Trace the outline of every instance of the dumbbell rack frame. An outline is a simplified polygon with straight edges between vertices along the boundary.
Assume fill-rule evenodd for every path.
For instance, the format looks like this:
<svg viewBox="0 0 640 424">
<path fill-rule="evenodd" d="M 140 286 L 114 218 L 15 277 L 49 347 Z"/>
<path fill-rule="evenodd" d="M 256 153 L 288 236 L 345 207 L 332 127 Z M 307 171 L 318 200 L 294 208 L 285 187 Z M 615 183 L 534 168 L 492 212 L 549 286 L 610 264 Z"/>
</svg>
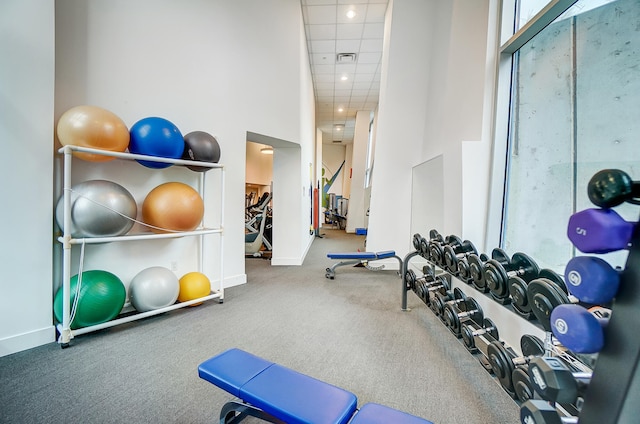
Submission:
<svg viewBox="0 0 640 424">
<path fill-rule="evenodd" d="M 625 267 L 621 274 L 620 287 L 613 305 L 611 318 L 605 330 L 605 346 L 598 356 L 592 378 L 585 397 L 585 402 L 579 417 L 580 424 L 623 423 L 637 422 L 640 415 L 640 337 L 637 332 L 640 327 L 640 225 L 635 225 Z"/>
</svg>

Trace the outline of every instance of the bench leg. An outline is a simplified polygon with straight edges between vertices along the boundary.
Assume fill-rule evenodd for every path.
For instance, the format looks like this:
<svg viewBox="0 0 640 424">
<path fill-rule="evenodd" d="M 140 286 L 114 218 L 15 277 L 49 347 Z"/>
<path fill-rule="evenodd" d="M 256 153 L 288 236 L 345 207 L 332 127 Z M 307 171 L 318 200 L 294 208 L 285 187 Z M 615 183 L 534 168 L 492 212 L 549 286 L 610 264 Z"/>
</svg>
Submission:
<svg viewBox="0 0 640 424">
<path fill-rule="evenodd" d="M 335 277 L 335 269 L 338 267 L 342 266 L 359 264 L 363 262 L 363 260 L 353 260 L 349 261 L 342 261 L 335 264 L 330 268 L 326 268 L 326 272 L 325 277 L 330 279 L 334 279 Z"/>
<path fill-rule="evenodd" d="M 286 423 L 261 410 L 250 405 L 234 401 L 228 401 L 222 408 L 220 414 L 220 424 L 234 424 L 239 423 L 249 416 L 255 417 L 263 421 L 278 424 L 286 424 Z"/>
</svg>

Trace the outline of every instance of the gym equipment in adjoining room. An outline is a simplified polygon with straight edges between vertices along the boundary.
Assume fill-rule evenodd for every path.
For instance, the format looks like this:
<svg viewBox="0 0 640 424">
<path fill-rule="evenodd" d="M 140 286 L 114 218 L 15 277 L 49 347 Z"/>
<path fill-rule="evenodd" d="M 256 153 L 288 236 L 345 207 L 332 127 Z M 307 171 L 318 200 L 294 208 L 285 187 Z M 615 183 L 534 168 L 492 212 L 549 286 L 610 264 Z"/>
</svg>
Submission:
<svg viewBox="0 0 640 424">
<path fill-rule="evenodd" d="M 245 418 L 251 416 L 267 422 L 298 424 L 312 423 L 357 424 L 391 423 L 398 424 L 431 424 L 429 421 L 380 404 L 367 403 L 358 410 L 356 395 L 348 391 L 264 359 L 234 347 L 205 361 L 198 366 L 198 376 L 239 399 L 243 402 L 232 400 L 223 405 L 220 414 L 220 423 L 228 424 L 240 422 Z"/>
<path fill-rule="evenodd" d="M 204 131 L 194 131 L 184 135 L 184 150 L 182 154 L 182 159 L 188 160 L 214 163 L 218 163 L 221 155 L 220 147 L 215 137 Z M 211 169 L 210 167 L 202 166 L 187 165 L 187 168 L 197 172 L 205 172 Z"/>
<path fill-rule="evenodd" d="M 363 266 L 367 269 L 374 271 L 378 271 L 383 269 L 384 265 L 376 267 L 368 265 L 370 261 L 380 260 L 390 258 L 394 258 L 398 260 L 401 270 L 403 262 L 401 258 L 396 255 L 395 251 L 389 250 L 390 251 L 370 252 L 356 252 L 334 253 L 328 253 L 327 256 L 330 259 L 342 260 L 331 267 L 326 269 L 325 277 L 329 279 L 335 279 L 335 269 L 341 266 L 352 265 L 359 265 Z"/>
<path fill-rule="evenodd" d="M 610 310 L 598 307 L 589 310 L 580 305 L 574 304 L 563 304 L 554 308 L 550 315 L 551 328 L 554 336 L 568 349 L 576 353 L 597 353 L 603 348 L 605 340 L 603 327 L 607 324 L 611 314 Z"/>
<path fill-rule="evenodd" d="M 598 257 L 582 256 L 578 256 L 571 259 L 567 264 L 565 268 L 565 279 L 570 293 L 582 302 L 593 304 L 607 304 L 611 302 L 617 294 L 620 283 L 620 272 L 615 269 L 604 260 Z"/>
<path fill-rule="evenodd" d="M 577 249 L 584 253 L 589 253 L 602 254 L 620 250 L 627 249 L 631 239 L 635 223 L 625 221 L 617 212 L 611 209 L 600 209 L 590 208 L 573 214 L 569 220 L 567 231 L 567 235 L 569 239 Z"/>
<path fill-rule="evenodd" d="M 121 311 L 124 305 L 126 296 L 126 290 L 123 283 L 116 275 L 104 270 L 88 270 L 72 277 L 70 281 L 70 295 L 69 299 L 72 318 L 70 326 L 74 329 L 95 325 L 114 319 Z M 56 293 L 54 300 L 54 314 L 57 321 L 62 323 L 63 307 L 62 286 Z"/>
<path fill-rule="evenodd" d="M 159 117 L 147 117 L 136 122 L 130 129 L 130 139 L 128 148 L 130 153 L 151 156 L 173 159 L 180 159 L 184 151 L 185 147 L 184 139 L 179 129 L 171 122 L 166 119 Z M 146 160 L 136 160 L 141 164 L 149 168 L 159 169 L 166 168 L 173 165 L 171 163 Z"/>
<path fill-rule="evenodd" d="M 107 237 L 125 235 L 132 227 L 137 214 L 137 207 L 135 199 L 122 185 L 106 180 L 88 180 L 73 186 L 70 193 L 71 199 L 69 215 L 71 219 L 71 235 L 75 238 L 98 237 Z M 64 230 L 64 196 L 61 196 L 56 205 L 56 220 L 60 228 Z"/>
<path fill-rule="evenodd" d="M 131 303 L 136 310 L 140 312 L 144 312 L 162 308 L 172 305 L 176 302 L 180 289 L 180 285 L 178 279 L 172 271 L 166 268 L 157 266 L 144 269 L 134 276 L 130 283 L 129 290 L 129 296 Z"/>
<path fill-rule="evenodd" d="M 609 208 L 617 206 L 625 202 L 636 204 L 640 204 L 640 183 L 634 182 L 628 174 L 621 170 L 615 169 L 606 169 L 595 173 L 588 183 L 587 190 L 590 201 L 595 205 L 604 208 Z"/>
<path fill-rule="evenodd" d="M 177 300 L 180 302 L 184 302 L 204 297 L 211 293 L 211 283 L 208 277 L 203 273 L 193 271 L 195 272 L 190 272 L 182 276 L 179 280 L 179 294 Z M 196 306 L 202 303 L 195 303 L 189 306 Z"/>
<path fill-rule="evenodd" d="M 178 182 L 168 182 L 159 185 L 149 192 L 143 201 L 142 210 L 142 216 L 143 222 L 149 226 L 152 231 L 158 233 L 192 231 L 198 227 L 202 220 L 204 213 L 204 204 L 203 200 L 197 191 L 190 186 L 186 184 Z"/>
<path fill-rule="evenodd" d="M 489 288 L 491 297 L 499 303 L 506 304 L 511 302 L 509 295 L 509 282 L 511 278 L 519 278 L 526 282 L 530 281 L 537 277 L 540 269 L 535 261 L 527 255 L 520 252 L 513 254 L 509 261 L 499 261 L 495 259 L 491 259 L 486 262 L 483 269 L 485 285 Z"/>
<path fill-rule="evenodd" d="M 125 152 L 130 142 L 129 130 L 124 122 L 112 112 L 96 106 L 88 105 L 80 105 L 72 108 L 63 113 L 59 119 L 56 128 L 57 138 L 63 146 L 70 145 L 116 152 Z M 74 152 L 74 156 L 87 161 L 100 162 L 114 160 L 113 156 L 101 155 L 85 152 Z"/>
</svg>

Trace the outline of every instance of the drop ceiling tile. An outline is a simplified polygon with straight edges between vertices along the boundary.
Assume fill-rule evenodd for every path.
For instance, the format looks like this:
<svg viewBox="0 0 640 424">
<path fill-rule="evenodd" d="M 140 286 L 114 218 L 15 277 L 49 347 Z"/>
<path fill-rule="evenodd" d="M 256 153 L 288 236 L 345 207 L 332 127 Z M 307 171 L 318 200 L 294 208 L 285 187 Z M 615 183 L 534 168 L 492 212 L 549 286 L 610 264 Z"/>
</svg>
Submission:
<svg viewBox="0 0 640 424">
<path fill-rule="evenodd" d="M 334 56 L 335 55 L 323 53 L 325 54 L 310 54 L 311 62 L 314 65 L 330 65 L 334 64 Z"/>
<path fill-rule="evenodd" d="M 335 75 L 333 74 L 317 74 L 319 75 L 315 75 L 315 80 L 319 83 L 324 83 L 322 82 L 330 83 L 334 83 L 335 81 Z"/>
<path fill-rule="evenodd" d="M 358 5 L 360 4 L 350 4 L 348 5 L 342 5 L 337 7 L 337 23 L 361 23 L 365 22 L 367 15 L 367 4 Z M 354 11 L 356 15 L 352 18 L 347 17 L 347 12 Z"/>
<path fill-rule="evenodd" d="M 366 20 L 368 23 L 373 22 L 384 22 L 387 6 L 387 4 L 369 4 L 367 8 L 367 13 Z"/>
<path fill-rule="evenodd" d="M 303 0 L 304 4 L 311 5 L 321 5 L 336 4 L 336 0 Z"/>
<path fill-rule="evenodd" d="M 355 64 L 343 64 L 339 63 L 335 65 L 335 70 L 336 74 L 344 74 L 342 73 L 351 74 L 355 74 L 357 69 L 357 65 Z"/>
<path fill-rule="evenodd" d="M 383 39 L 363 39 L 361 43 L 360 44 L 360 52 L 382 52 L 383 48 Z"/>
<path fill-rule="evenodd" d="M 320 74 L 328 74 L 326 73 L 334 74 L 335 72 L 335 65 L 331 64 L 326 64 L 328 65 L 314 65 L 312 69 L 312 73 L 315 75 Z"/>
<path fill-rule="evenodd" d="M 382 54 L 381 52 L 377 52 L 371 53 L 372 52 L 369 52 L 365 53 L 361 53 L 358 58 L 358 63 L 361 64 L 377 64 L 380 62 Z"/>
<path fill-rule="evenodd" d="M 312 40 L 327 40 L 336 38 L 336 24 L 319 24 L 317 25 L 309 25 L 309 33 Z"/>
<path fill-rule="evenodd" d="M 384 23 L 365 23 L 364 26 L 363 38 L 368 39 L 376 38 L 381 39 L 384 37 Z"/>
<path fill-rule="evenodd" d="M 311 40 L 310 53 L 316 54 L 323 53 L 331 54 L 335 55 L 336 51 L 336 40 L 333 39 L 329 40 Z"/>
<path fill-rule="evenodd" d="M 323 24 L 329 24 L 336 23 L 336 19 L 337 7 L 334 5 L 323 5 L 319 6 L 306 6 L 308 19 L 307 23 L 310 25 Z"/>
<path fill-rule="evenodd" d="M 359 73 L 372 73 L 370 74 L 376 73 L 378 68 L 378 64 L 377 63 L 375 64 L 359 63 L 357 66 L 356 72 Z"/>
<path fill-rule="evenodd" d="M 336 38 L 341 39 L 359 39 L 363 37 L 363 31 L 366 24 L 337 24 L 336 29 Z M 366 38 L 372 38 L 371 36 Z"/>
<path fill-rule="evenodd" d="M 372 82 L 375 76 L 375 74 L 362 74 L 358 73 L 360 74 L 356 74 L 354 78 L 354 82 Z"/>
<path fill-rule="evenodd" d="M 361 43 L 360 39 L 356 39 L 352 40 L 336 40 L 335 46 L 336 52 L 341 53 L 359 53 L 360 49 L 360 45 Z"/>
</svg>

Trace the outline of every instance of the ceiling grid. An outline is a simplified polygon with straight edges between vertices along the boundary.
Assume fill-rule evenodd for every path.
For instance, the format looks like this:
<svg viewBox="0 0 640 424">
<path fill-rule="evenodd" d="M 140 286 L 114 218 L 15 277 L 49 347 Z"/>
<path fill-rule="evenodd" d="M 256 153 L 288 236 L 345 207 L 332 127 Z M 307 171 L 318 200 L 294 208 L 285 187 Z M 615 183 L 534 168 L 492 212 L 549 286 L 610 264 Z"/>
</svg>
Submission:
<svg viewBox="0 0 640 424">
<path fill-rule="evenodd" d="M 384 21 L 388 0 L 301 0 L 303 15 L 316 102 L 316 126 L 326 134 L 331 134 L 324 141 L 347 143 L 353 142 L 356 112 L 361 111 L 373 111 L 377 107 L 380 88 L 381 63 L 384 32 Z M 353 17 L 348 17 L 349 11 Z"/>
</svg>

